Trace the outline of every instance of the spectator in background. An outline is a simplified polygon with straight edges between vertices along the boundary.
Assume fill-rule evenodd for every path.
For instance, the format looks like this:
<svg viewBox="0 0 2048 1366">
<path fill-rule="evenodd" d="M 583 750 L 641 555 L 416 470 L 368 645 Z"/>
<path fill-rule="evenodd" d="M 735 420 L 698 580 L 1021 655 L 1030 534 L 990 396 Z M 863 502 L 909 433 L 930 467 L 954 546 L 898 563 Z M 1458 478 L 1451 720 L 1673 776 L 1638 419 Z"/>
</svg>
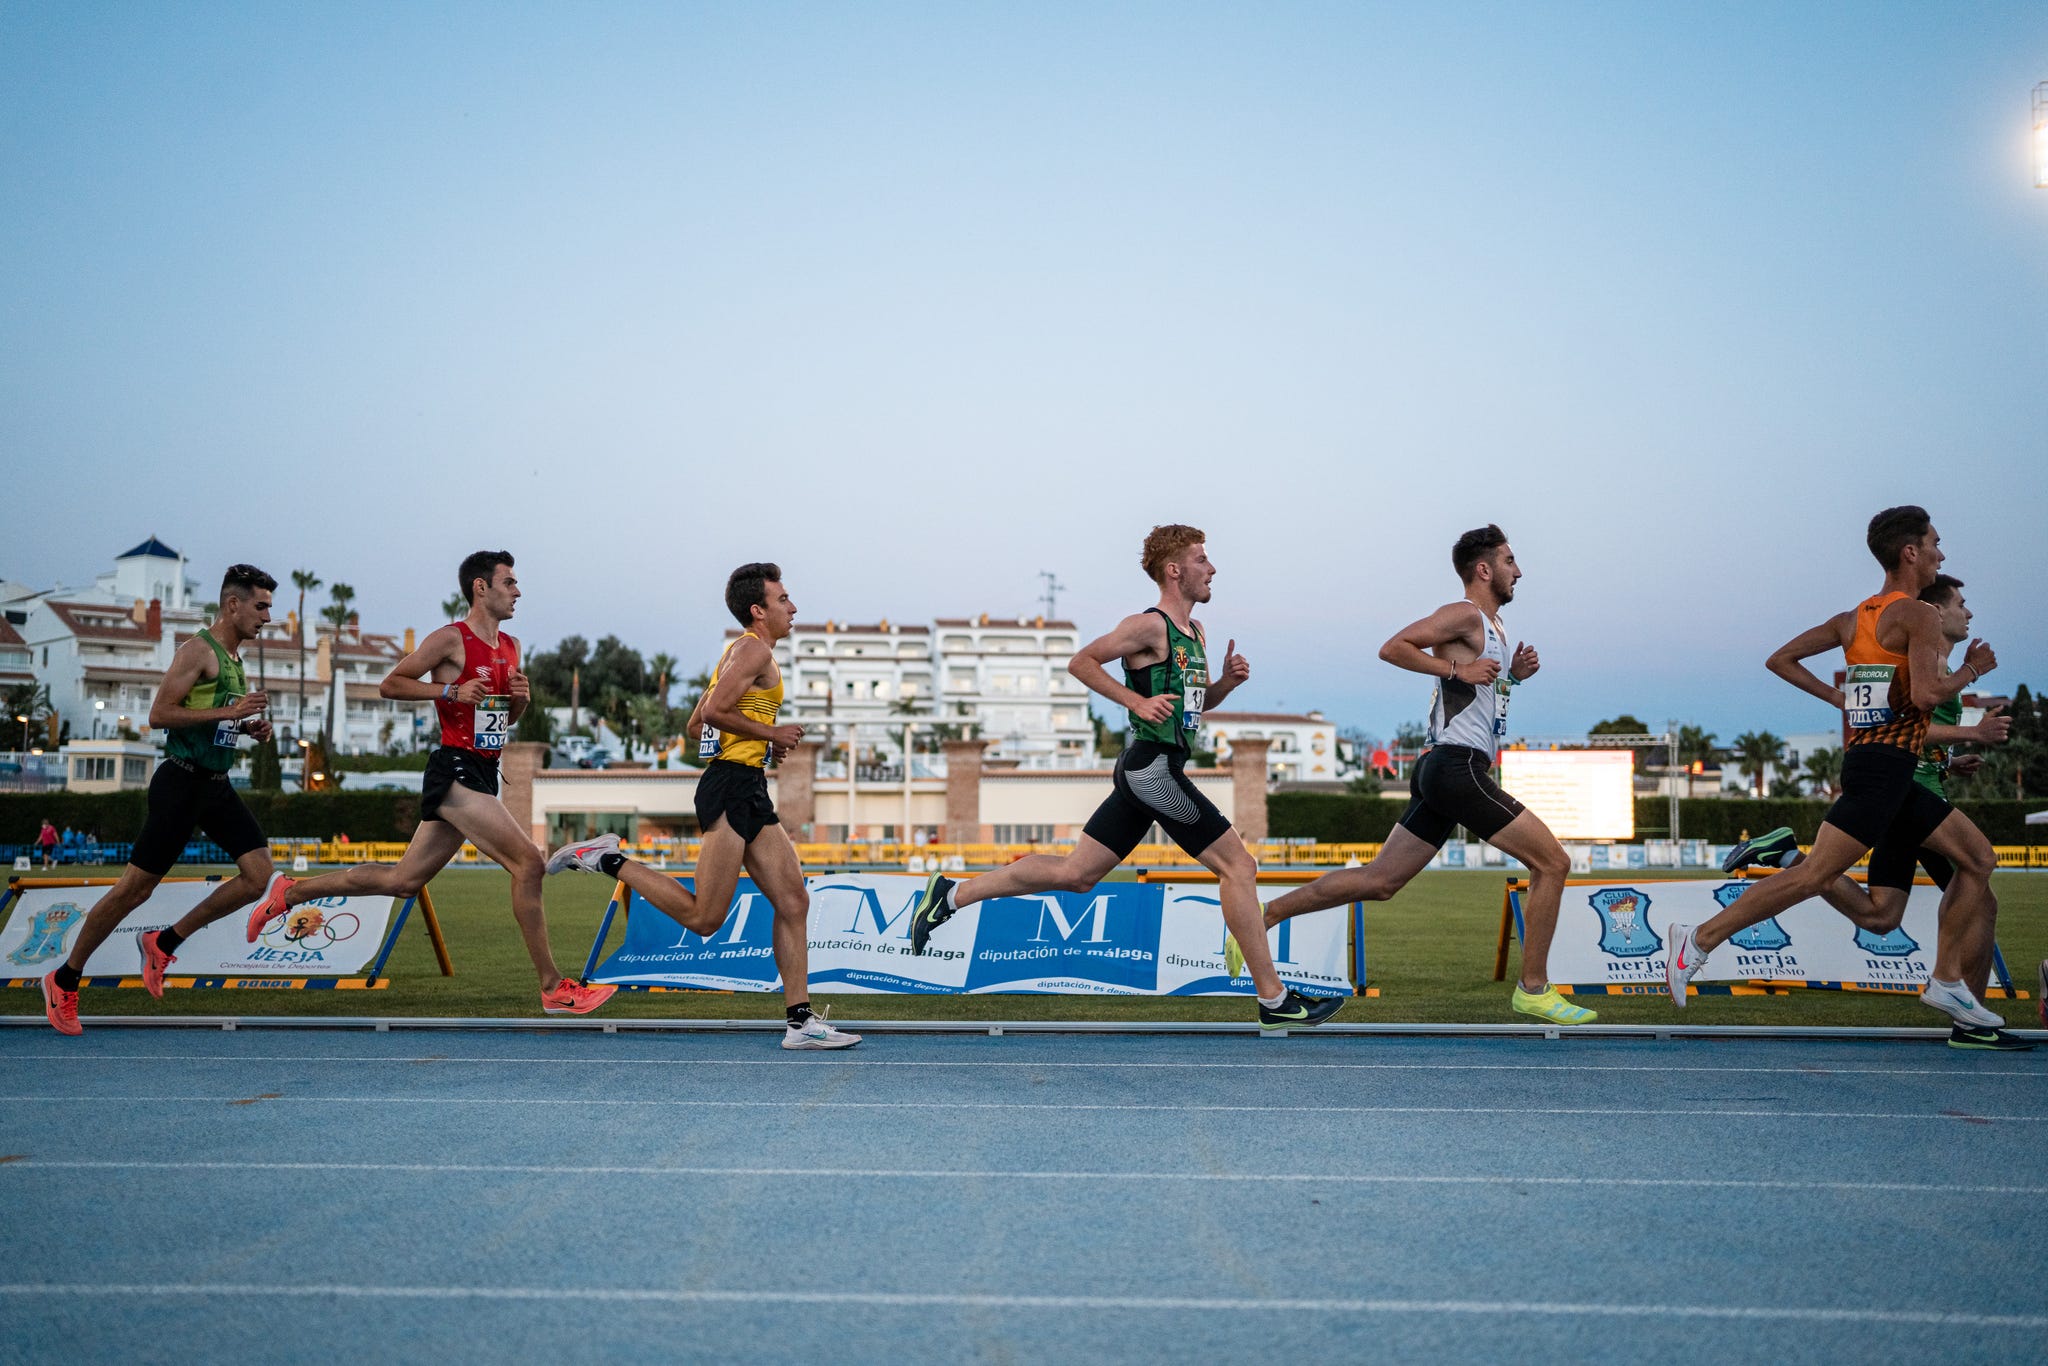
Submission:
<svg viewBox="0 0 2048 1366">
<path fill-rule="evenodd" d="M 43 868 L 47 870 L 54 866 L 55 858 L 55 851 L 59 838 L 58 831 L 46 818 L 42 823 L 36 842 L 40 848 Z"/>
</svg>

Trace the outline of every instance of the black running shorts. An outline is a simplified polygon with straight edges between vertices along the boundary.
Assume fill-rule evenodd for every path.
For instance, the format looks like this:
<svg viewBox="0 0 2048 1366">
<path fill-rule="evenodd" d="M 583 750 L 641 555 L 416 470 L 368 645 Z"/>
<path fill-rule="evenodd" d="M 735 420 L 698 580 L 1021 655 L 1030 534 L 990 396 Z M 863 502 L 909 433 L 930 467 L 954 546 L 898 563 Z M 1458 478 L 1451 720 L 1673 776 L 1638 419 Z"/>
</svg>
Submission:
<svg viewBox="0 0 2048 1366">
<path fill-rule="evenodd" d="M 175 759 L 165 759 L 155 771 L 148 790 L 146 819 L 129 858 L 130 865 L 159 878 L 167 874 L 176 864 L 195 828 L 225 851 L 234 860 L 268 845 L 264 834 L 225 774 L 201 770 Z"/>
<path fill-rule="evenodd" d="M 464 749 L 442 746 L 435 749 L 430 755 L 422 783 L 421 820 L 437 820 L 441 804 L 457 785 L 493 798 L 499 794 L 499 762 L 495 758 Z"/>
<path fill-rule="evenodd" d="M 1913 751 L 1885 744 L 1850 745 L 1841 768 L 1842 794 L 1829 809 L 1824 821 L 1873 851 L 1873 871 L 1877 870 L 1882 852 L 1884 871 L 1895 879 L 1903 867 L 1906 880 L 1886 882 L 1877 885 L 1910 886 L 1910 869 L 1920 847 L 1954 809 L 1947 801 L 1912 779 L 1917 757 Z"/>
<path fill-rule="evenodd" d="M 1911 849 L 1884 842 L 1873 849 L 1867 873 L 1867 885 L 1874 887 L 1884 887 L 1909 890 L 1915 881 L 1915 862 L 1924 869 L 1940 890 L 1946 890 L 1954 874 L 1954 866 L 1946 857 L 1925 848 Z"/>
<path fill-rule="evenodd" d="M 765 769 L 717 758 L 707 765 L 698 781 L 694 802 L 701 831 L 708 834 L 720 817 L 724 817 L 731 829 L 749 844 L 769 825 L 780 824 L 769 796 Z"/>
<path fill-rule="evenodd" d="M 1491 756 L 1480 750 L 1466 746 L 1438 744 L 1423 755 L 1411 773 L 1412 800 L 1398 823 L 1433 847 L 1442 847 L 1456 826 L 1463 825 L 1476 839 L 1489 840 L 1524 811 L 1524 806 L 1493 781 Z"/>
<path fill-rule="evenodd" d="M 1088 821 L 1083 832 L 1122 858 L 1128 857 L 1155 822 L 1180 849 L 1197 858 L 1231 828 L 1229 820 L 1185 777 L 1186 749 L 1141 740 L 1127 747 L 1114 766 L 1113 790 Z"/>
</svg>

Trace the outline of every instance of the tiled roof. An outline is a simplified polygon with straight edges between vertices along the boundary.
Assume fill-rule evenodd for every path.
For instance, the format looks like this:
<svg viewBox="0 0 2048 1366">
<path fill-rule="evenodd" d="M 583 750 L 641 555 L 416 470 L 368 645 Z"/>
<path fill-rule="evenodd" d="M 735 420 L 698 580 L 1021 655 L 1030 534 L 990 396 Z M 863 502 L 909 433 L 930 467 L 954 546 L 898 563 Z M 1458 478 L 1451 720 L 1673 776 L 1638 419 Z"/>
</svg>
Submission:
<svg viewBox="0 0 2048 1366">
<path fill-rule="evenodd" d="M 52 601 L 45 603 L 74 637 L 142 643 L 157 639 L 119 607 L 101 604 L 60 603 Z"/>
<path fill-rule="evenodd" d="M 0 616 L 0 645 L 24 646 L 26 643 L 13 626 L 4 616 Z"/>
<path fill-rule="evenodd" d="M 138 556 L 149 556 L 176 560 L 182 558 L 179 553 L 165 545 L 152 534 L 147 540 L 116 558 L 123 559 Z"/>
</svg>

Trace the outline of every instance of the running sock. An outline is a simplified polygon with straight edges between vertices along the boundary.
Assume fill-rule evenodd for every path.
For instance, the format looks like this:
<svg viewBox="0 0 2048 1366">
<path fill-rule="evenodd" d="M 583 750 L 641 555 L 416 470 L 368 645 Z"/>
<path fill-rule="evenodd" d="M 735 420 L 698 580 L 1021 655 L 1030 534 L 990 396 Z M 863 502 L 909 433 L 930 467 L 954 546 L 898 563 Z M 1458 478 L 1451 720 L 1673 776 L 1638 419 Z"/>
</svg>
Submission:
<svg viewBox="0 0 2048 1366">
<path fill-rule="evenodd" d="M 1269 1009 L 1276 1009 L 1285 1003 L 1287 992 L 1283 985 L 1282 991 L 1270 999 L 1265 997 L 1258 997 L 1259 1004 Z"/>
<path fill-rule="evenodd" d="M 81 983 L 81 973 L 67 964 L 60 965 L 53 974 L 57 986 L 63 990 L 75 992 L 79 990 Z"/>
<path fill-rule="evenodd" d="M 808 1020 L 814 1015 L 808 1001 L 787 1006 L 785 1013 L 788 1027 L 792 1029 L 801 1029 Z"/>
<path fill-rule="evenodd" d="M 944 904 L 949 911 L 955 911 L 959 909 L 956 898 L 959 883 L 955 882 L 949 886 L 944 899 Z"/>
<path fill-rule="evenodd" d="M 174 953 L 176 949 L 184 940 L 177 932 L 174 927 L 167 927 L 157 932 L 157 941 L 159 949 L 167 955 Z"/>
<path fill-rule="evenodd" d="M 599 858 L 599 868 L 602 875 L 615 878 L 627 860 L 623 854 L 616 852 L 608 852 Z"/>
</svg>

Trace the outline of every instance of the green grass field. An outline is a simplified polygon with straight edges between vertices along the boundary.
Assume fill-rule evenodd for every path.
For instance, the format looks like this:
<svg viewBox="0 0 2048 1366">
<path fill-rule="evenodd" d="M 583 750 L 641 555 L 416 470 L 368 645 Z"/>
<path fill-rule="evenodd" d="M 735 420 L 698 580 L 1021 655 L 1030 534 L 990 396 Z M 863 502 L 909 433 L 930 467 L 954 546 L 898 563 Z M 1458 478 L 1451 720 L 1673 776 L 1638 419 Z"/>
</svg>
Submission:
<svg viewBox="0 0 2048 1366">
<path fill-rule="evenodd" d="M 420 918 L 410 920 L 389 963 L 390 986 L 378 991 L 170 990 L 159 1003 L 139 989 L 88 989 L 81 1001 L 82 1014 L 329 1015 L 539 1017 L 537 985 L 511 919 L 505 875 L 489 870 L 447 870 L 432 887 L 456 971 L 452 979 L 440 977 Z M 1503 876 L 1499 871 L 1424 872 L 1396 901 L 1367 910 L 1368 981 L 1381 995 L 1348 1003 L 1339 1019 L 1349 1022 L 1506 1023 L 1525 1021 L 1507 1009 L 1508 986 L 1491 980 Z M 1235 999 L 1002 996 L 819 995 L 845 1019 L 1244 1020 L 1248 1003 Z M 1774 997 L 1696 998 L 1682 1017 L 1687 1024 L 1929 1026 L 1941 1020 L 1909 996 L 1813 991 Z M 2048 952 L 2048 876 L 2001 872 L 1994 883 L 2001 902 L 1999 940 L 2018 987 L 2035 993 L 2035 966 Z M 580 973 L 612 884 L 596 877 L 558 877 L 548 881 L 548 914 L 560 968 Z M 780 995 L 681 992 L 620 994 L 602 1013 L 615 1018 L 772 1018 L 781 1015 Z M 1609 1023 L 1669 1022 L 1680 1017 L 1660 998 L 1583 997 Z M 34 990 L 0 990 L 0 1012 L 41 1015 L 41 997 Z M 1995 1005 L 2016 1026 L 2035 1025 L 2034 1000 Z"/>
</svg>

